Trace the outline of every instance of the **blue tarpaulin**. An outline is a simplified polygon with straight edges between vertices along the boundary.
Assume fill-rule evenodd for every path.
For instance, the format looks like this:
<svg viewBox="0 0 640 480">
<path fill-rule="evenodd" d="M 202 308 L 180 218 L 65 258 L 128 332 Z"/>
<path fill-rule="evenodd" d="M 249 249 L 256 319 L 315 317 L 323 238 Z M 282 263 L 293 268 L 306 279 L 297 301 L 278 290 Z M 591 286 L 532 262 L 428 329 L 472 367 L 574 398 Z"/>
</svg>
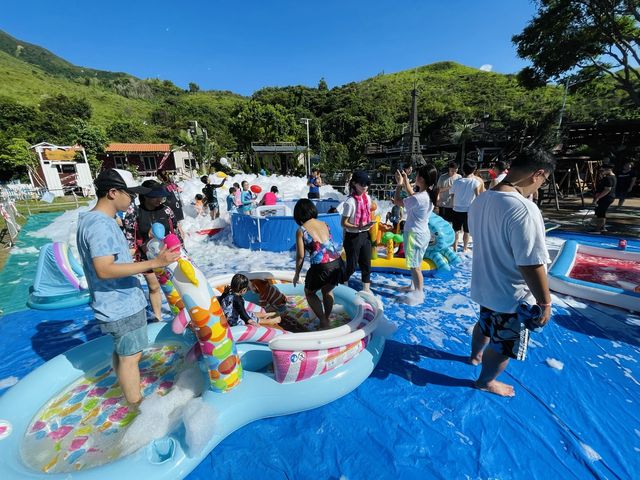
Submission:
<svg viewBox="0 0 640 480">
<path fill-rule="evenodd" d="M 516 396 L 508 400 L 470 388 L 480 369 L 465 362 L 470 349 L 470 333 L 479 308 L 469 300 L 470 258 L 449 274 L 425 279 L 426 303 L 414 307 L 403 304 L 397 287 L 408 280 L 387 274 L 373 274 L 371 287 L 383 300 L 387 317 L 398 326 L 372 376 L 355 391 L 327 406 L 299 414 L 257 421 L 231 434 L 187 477 L 194 479 L 241 479 L 330 478 L 334 479 L 513 478 L 637 478 L 640 464 L 640 316 L 618 309 L 562 296 L 555 298 L 552 322 L 539 334 L 533 334 L 526 362 L 511 362 L 500 380 L 515 385 Z M 0 391 L 54 355 L 99 334 L 90 311 L 86 306 L 52 312 L 20 311 L 0 318 L 0 349 L 5 357 L 0 366 Z M 606 246 L 617 246 L 617 238 L 578 236 L 579 240 Z M 640 249 L 638 240 L 628 240 L 628 248 Z"/>
</svg>

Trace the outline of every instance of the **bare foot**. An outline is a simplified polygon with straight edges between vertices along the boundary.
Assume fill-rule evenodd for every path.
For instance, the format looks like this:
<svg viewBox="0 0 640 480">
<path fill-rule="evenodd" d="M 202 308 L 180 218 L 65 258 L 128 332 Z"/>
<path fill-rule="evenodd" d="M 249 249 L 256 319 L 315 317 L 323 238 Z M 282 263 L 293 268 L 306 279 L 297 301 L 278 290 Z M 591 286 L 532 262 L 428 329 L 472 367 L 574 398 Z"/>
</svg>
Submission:
<svg viewBox="0 0 640 480">
<path fill-rule="evenodd" d="M 476 366 L 482 363 L 482 351 L 481 353 L 477 355 L 474 357 L 469 357 L 469 359 L 468 361 L 471 365 Z"/>
<path fill-rule="evenodd" d="M 484 391 L 505 397 L 515 397 L 515 391 L 513 386 L 494 380 L 483 386 L 476 381 L 474 384 L 475 388 Z"/>
<path fill-rule="evenodd" d="M 279 324 L 281 321 L 280 315 L 275 317 L 269 317 L 260 319 L 259 322 L 260 325 L 272 325 Z"/>
</svg>

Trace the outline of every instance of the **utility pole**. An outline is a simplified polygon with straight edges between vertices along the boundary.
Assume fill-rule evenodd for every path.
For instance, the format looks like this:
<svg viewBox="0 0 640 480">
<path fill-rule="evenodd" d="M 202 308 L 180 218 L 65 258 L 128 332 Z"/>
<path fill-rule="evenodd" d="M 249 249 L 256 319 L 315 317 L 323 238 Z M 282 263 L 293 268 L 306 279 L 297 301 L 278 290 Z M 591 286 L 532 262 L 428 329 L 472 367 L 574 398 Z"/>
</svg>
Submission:
<svg viewBox="0 0 640 480">
<path fill-rule="evenodd" d="M 306 158 L 306 168 L 305 168 L 307 177 L 308 175 L 309 177 L 311 173 L 310 158 L 310 140 L 309 125 L 310 119 L 308 118 L 301 118 L 300 121 L 301 122 L 306 124 L 307 147 Z"/>
</svg>

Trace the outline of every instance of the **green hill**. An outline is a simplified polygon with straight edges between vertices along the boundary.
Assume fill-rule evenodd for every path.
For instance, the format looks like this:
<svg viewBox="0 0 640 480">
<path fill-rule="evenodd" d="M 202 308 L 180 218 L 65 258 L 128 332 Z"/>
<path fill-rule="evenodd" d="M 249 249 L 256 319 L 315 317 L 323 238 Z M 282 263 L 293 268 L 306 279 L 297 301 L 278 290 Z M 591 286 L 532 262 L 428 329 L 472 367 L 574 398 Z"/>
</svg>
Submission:
<svg viewBox="0 0 640 480">
<path fill-rule="evenodd" d="M 0 50 L 13 57 L 20 60 L 25 63 L 38 67 L 43 71 L 52 75 L 70 78 L 96 78 L 106 80 L 121 78 L 131 78 L 131 76 L 125 73 L 113 72 L 98 70 L 90 68 L 76 66 L 50 52 L 44 48 L 16 39 L 0 29 Z"/>
<path fill-rule="evenodd" d="M 461 125 L 488 121 L 496 130 L 506 126 L 530 133 L 556 124 L 564 91 L 555 85 L 526 90 L 518 82 L 516 76 L 483 71 L 451 62 L 441 62 L 395 73 L 385 74 L 329 89 L 323 79 L 316 88 L 301 86 L 271 87 L 260 89 L 249 98 L 226 91 L 185 91 L 167 80 L 145 80 L 123 73 L 116 73 L 75 66 L 45 49 L 16 39 L 0 30 L 0 179 L 13 175 L 20 163 L 14 159 L 25 145 L 45 141 L 56 143 L 80 142 L 91 147 L 92 156 L 108 141 L 181 142 L 180 133 L 191 120 L 197 120 L 209 133 L 218 155 L 228 152 L 251 154 L 251 141 L 289 141 L 306 144 L 306 130 L 298 119 L 310 117 L 310 144 L 328 169 L 351 168 L 360 162 L 367 143 L 384 142 L 399 138 L 408 119 L 413 85 L 417 85 L 419 93 L 419 121 L 424 143 L 447 139 Z M 586 85 L 568 96 L 564 121 L 587 121 L 605 118 L 640 118 L 640 112 L 606 79 Z"/>
</svg>

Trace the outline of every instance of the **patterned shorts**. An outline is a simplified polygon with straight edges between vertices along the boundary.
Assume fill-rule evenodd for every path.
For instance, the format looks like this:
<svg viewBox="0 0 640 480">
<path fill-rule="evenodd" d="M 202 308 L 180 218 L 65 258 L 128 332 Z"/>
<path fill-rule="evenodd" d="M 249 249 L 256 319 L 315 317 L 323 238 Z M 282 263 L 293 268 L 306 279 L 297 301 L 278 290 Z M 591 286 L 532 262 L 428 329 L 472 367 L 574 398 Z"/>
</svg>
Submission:
<svg viewBox="0 0 640 480">
<path fill-rule="evenodd" d="M 478 324 L 483 335 L 490 338 L 489 346 L 499 353 L 508 357 L 518 360 L 525 360 L 526 356 L 529 339 L 529 331 L 519 319 L 516 313 L 499 313 L 482 306 L 480 307 L 480 316 Z"/>
<path fill-rule="evenodd" d="M 408 268 L 419 268 L 423 259 L 425 253 L 429 245 L 429 239 L 422 235 L 417 234 L 414 232 L 409 232 L 405 231 L 403 235 L 404 239 L 404 248 L 406 264 Z"/>
</svg>

